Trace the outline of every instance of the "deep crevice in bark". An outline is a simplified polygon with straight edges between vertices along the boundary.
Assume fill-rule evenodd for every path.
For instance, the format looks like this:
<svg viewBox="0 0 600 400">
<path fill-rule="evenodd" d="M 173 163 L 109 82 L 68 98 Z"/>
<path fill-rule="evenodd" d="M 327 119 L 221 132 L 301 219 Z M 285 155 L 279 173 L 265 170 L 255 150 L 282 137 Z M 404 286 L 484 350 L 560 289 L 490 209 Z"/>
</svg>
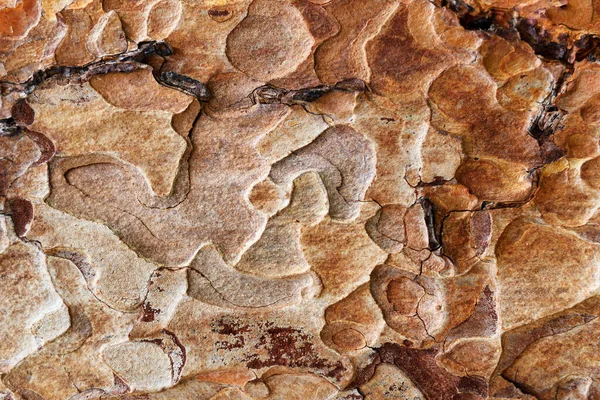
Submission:
<svg viewBox="0 0 600 400">
<path fill-rule="evenodd" d="M 322 85 L 294 90 L 280 88 L 270 85 L 264 85 L 257 88 L 252 92 L 251 97 L 254 104 L 284 104 L 289 106 L 296 105 L 300 105 L 313 102 L 325 95 L 332 92 L 364 92 L 368 89 L 364 81 L 354 78 L 340 81 L 333 85 Z"/>
<path fill-rule="evenodd" d="M 53 81 L 62 84 L 79 84 L 87 82 L 94 76 L 117 72 L 132 72 L 146 67 L 150 56 L 166 57 L 172 54 L 172 49 L 166 42 L 151 41 L 138 43 L 138 49 L 116 55 L 106 56 L 97 61 L 89 63 L 83 66 L 55 66 L 42 70 L 37 71 L 25 82 L 16 82 L 0 81 L 0 95 L 6 96 L 15 93 L 20 93 L 26 96 L 32 93 L 37 87 L 46 82 Z M 164 71 L 159 73 L 155 73 L 155 77 L 159 83 L 176 89 L 196 97 L 201 101 L 208 101 L 210 93 L 204 84 L 192 78 L 170 71 Z"/>
</svg>

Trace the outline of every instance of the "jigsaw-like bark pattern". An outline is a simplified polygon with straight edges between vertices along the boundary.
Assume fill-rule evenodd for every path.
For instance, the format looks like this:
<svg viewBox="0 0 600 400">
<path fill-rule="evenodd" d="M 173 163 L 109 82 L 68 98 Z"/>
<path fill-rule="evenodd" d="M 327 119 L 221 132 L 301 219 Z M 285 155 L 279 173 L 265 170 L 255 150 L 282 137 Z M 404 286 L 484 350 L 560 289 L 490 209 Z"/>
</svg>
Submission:
<svg viewBox="0 0 600 400">
<path fill-rule="evenodd" d="M 600 399 L 600 162 L 600 2 L 596 0 L 435 0 L 0 0 L 0 400 L 169 399 L 369 400 Z"/>
</svg>

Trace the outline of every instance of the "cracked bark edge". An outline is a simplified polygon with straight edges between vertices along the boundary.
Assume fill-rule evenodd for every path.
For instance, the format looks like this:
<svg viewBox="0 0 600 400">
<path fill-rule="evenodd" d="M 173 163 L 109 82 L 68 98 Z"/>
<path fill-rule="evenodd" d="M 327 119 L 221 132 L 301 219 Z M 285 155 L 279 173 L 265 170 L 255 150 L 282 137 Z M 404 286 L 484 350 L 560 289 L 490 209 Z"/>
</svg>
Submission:
<svg viewBox="0 0 600 400">
<path fill-rule="evenodd" d="M 436 223 L 435 212 L 436 212 L 434 204 L 427 197 L 423 197 L 418 200 L 423 210 L 425 222 L 427 229 L 428 234 L 429 248 L 432 252 L 442 248 L 442 244 L 441 239 L 436 231 Z"/>
<path fill-rule="evenodd" d="M 573 73 L 575 62 L 586 59 L 592 62 L 598 62 L 600 58 L 600 37 L 590 34 L 578 35 L 576 31 L 569 35 L 560 35 L 554 40 L 549 32 L 539 25 L 537 20 L 522 17 L 516 10 L 488 9 L 477 9 L 461 0 L 430 0 L 435 6 L 448 9 L 456 15 L 462 27 L 468 30 L 484 32 L 491 35 L 496 35 L 509 40 L 518 40 L 528 44 L 536 54 L 546 62 L 559 61 L 566 69 L 557 80 L 548 97 L 544 100 L 539 114 L 533 119 L 529 128 L 529 134 L 539 142 L 543 165 L 556 161 L 565 155 L 566 151 L 555 145 L 551 138 L 556 131 L 562 128 L 562 122 L 566 114 L 556 106 L 555 101 L 557 95 L 564 91 L 566 82 Z"/>
<path fill-rule="evenodd" d="M 570 65 L 560 76 L 552 88 L 549 94 L 544 100 L 541 105 L 542 106 L 538 114 L 531 122 L 528 132 L 539 144 L 542 160 L 542 166 L 555 161 L 566 155 L 566 150 L 559 147 L 552 141 L 551 136 L 558 130 L 564 128 L 563 120 L 566 116 L 565 112 L 556 106 L 555 101 L 558 95 L 565 91 L 568 79 L 573 73 L 573 69 Z"/>
<path fill-rule="evenodd" d="M 466 29 L 486 32 L 506 38 L 520 40 L 528 44 L 537 55 L 549 60 L 556 60 L 566 65 L 572 66 L 575 61 L 580 61 L 587 58 L 595 62 L 600 56 L 600 38 L 591 34 L 584 34 L 577 38 L 566 35 L 560 35 L 557 41 L 553 41 L 549 33 L 540 26 L 537 20 L 523 17 L 514 9 L 499 9 L 495 8 L 483 9 L 477 9 L 461 0 L 431 0 L 432 4 L 441 8 L 447 8 L 457 16 L 461 25 Z"/>
<path fill-rule="evenodd" d="M 20 127 L 17 123 L 14 118 L 10 117 L 10 118 L 0 120 L 0 137 L 5 136 L 11 136 L 20 134 L 22 131 Z"/>
<path fill-rule="evenodd" d="M 171 365 L 171 376 L 172 384 L 175 385 L 180 381 L 183 369 L 186 363 L 187 357 L 187 352 L 185 347 L 174 333 L 166 329 L 160 329 L 160 336 L 154 337 L 142 338 L 131 342 L 142 342 L 157 344 L 169 358 Z"/>
<path fill-rule="evenodd" d="M 149 56 L 156 55 L 164 58 L 172 54 L 172 48 L 165 42 L 149 41 L 139 43 L 137 49 L 116 55 L 103 57 L 98 61 L 92 62 L 82 66 L 53 66 L 44 70 L 37 70 L 27 81 L 20 83 L 16 82 L 0 81 L 0 95 L 5 96 L 16 93 L 20 93 L 26 96 L 32 93 L 38 86 L 47 81 L 55 81 L 61 83 L 74 83 L 79 84 L 89 81 L 93 76 L 116 72 L 132 72 L 145 67 Z M 170 71 L 154 74 L 158 82 L 166 86 L 176 89 L 193 96 L 204 102 L 210 98 L 210 93 L 204 84 L 192 78 Z M 6 131 L 3 125 L 11 124 L 4 119 L 0 124 L 0 131 Z"/>
<path fill-rule="evenodd" d="M 204 102 L 208 101 L 210 98 L 210 93 L 206 86 L 200 82 L 187 76 L 179 74 L 173 71 L 165 71 L 155 75 L 156 80 L 164 85 L 181 91 L 188 94 L 195 96 L 199 101 Z"/>
<path fill-rule="evenodd" d="M 257 88 L 251 93 L 251 98 L 254 104 L 284 104 L 290 106 L 314 102 L 326 94 L 337 91 L 344 92 L 363 92 L 368 90 L 366 83 L 359 79 L 355 78 L 351 78 L 340 81 L 333 85 L 322 85 L 294 90 L 280 88 L 270 85 L 264 85 Z"/>
</svg>

